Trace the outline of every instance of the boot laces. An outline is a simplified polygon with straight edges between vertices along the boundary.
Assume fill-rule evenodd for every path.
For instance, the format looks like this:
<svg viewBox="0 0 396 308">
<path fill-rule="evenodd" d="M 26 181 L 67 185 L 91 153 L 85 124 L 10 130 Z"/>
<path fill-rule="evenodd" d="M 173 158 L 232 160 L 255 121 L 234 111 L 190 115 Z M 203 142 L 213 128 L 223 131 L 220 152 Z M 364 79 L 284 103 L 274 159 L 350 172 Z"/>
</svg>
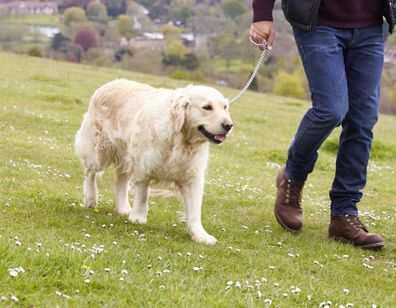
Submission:
<svg viewBox="0 0 396 308">
<path fill-rule="evenodd" d="M 288 179 L 287 182 L 286 199 L 286 203 L 287 203 L 292 206 L 299 208 L 301 207 L 302 191 L 302 190 L 304 183 L 302 182 L 294 182 Z"/>
<path fill-rule="evenodd" d="M 361 229 L 365 231 L 365 232 L 369 232 L 368 231 L 364 224 L 360 221 L 358 217 L 347 216 L 347 221 L 353 228 L 357 230 Z"/>
</svg>

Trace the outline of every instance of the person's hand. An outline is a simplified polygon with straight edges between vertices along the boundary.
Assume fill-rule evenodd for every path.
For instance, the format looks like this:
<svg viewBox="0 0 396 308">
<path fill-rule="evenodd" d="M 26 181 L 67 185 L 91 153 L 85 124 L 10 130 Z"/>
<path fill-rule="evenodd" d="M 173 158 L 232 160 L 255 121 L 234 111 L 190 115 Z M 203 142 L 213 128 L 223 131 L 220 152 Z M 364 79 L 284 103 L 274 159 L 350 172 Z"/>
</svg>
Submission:
<svg viewBox="0 0 396 308">
<path fill-rule="evenodd" d="M 273 46 L 275 36 L 275 32 L 274 23 L 271 21 L 260 21 L 252 24 L 250 30 L 250 35 L 253 41 L 259 44 L 265 43 L 266 41 L 268 45 L 268 49 L 271 50 Z"/>
</svg>

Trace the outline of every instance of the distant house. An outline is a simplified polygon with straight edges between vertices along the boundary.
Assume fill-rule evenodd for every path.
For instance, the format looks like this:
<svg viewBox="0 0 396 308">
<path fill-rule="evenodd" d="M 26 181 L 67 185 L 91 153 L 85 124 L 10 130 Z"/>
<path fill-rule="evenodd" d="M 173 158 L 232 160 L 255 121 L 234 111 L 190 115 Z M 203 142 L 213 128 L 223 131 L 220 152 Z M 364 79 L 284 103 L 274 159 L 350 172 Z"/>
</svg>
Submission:
<svg viewBox="0 0 396 308">
<path fill-rule="evenodd" d="M 184 45 L 189 48 L 191 48 L 195 47 L 195 37 L 193 33 L 183 33 L 185 34 L 181 34 L 181 40 Z"/>
<path fill-rule="evenodd" d="M 14 1 L 10 2 L 5 2 L 3 5 L 6 14 L 43 14 L 50 15 L 58 13 L 58 8 L 56 2 L 48 2 L 28 1 Z"/>
<path fill-rule="evenodd" d="M 125 40 L 125 39 L 121 41 L 121 45 L 125 47 L 132 47 L 138 49 L 143 49 L 162 50 L 166 44 L 166 40 L 163 34 L 158 32 L 144 32 L 143 36 L 130 39 L 129 41 Z M 195 39 L 194 34 L 190 33 L 181 34 L 180 40 L 186 47 L 191 48 L 195 47 Z"/>
<path fill-rule="evenodd" d="M 139 37 L 130 39 L 127 43 L 128 46 L 133 48 L 140 49 L 162 50 L 165 46 L 166 42 L 164 37 L 162 33 L 150 33 L 146 32 L 143 37 Z"/>
</svg>

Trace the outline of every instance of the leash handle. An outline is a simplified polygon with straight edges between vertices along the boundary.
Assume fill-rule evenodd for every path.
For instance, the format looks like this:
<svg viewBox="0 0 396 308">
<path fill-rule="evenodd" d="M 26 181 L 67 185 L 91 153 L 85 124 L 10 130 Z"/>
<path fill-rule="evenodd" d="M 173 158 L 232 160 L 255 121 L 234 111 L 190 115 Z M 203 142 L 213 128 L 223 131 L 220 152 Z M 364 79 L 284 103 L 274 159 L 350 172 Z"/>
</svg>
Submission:
<svg viewBox="0 0 396 308">
<path fill-rule="evenodd" d="M 253 41 L 252 37 L 249 37 L 250 42 L 251 42 L 262 50 L 262 52 L 252 73 L 249 79 L 242 89 L 241 89 L 239 93 L 229 100 L 230 104 L 234 102 L 240 98 L 247 90 L 255 77 L 256 76 L 261 65 L 268 51 L 269 51 L 267 42 L 264 42 L 260 44 Z"/>
</svg>

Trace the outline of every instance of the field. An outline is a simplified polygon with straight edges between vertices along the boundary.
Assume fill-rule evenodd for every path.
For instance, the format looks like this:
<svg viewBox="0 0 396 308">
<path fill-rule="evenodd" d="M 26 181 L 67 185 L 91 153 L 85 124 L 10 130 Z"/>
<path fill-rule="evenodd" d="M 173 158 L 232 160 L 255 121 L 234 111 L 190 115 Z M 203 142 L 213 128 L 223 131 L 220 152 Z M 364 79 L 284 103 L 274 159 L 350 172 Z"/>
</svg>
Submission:
<svg viewBox="0 0 396 308">
<path fill-rule="evenodd" d="M 59 16 L 57 15 L 35 14 L 19 14 L 15 15 L 11 15 L 3 17 L 2 16 L 2 21 L 3 23 L 12 24 L 35 25 L 50 26 L 55 26 L 59 25 Z"/>
<path fill-rule="evenodd" d="M 287 149 L 300 119 L 309 104 L 304 101 L 254 93 L 249 93 L 230 108 L 236 128 L 223 146 L 212 146 L 206 182 L 203 210 L 203 223 L 207 230 L 219 240 L 216 246 L 208 247 L 190 241 L 184 224 L 178 221 L 179 201 L 175 196 L 151 197 L 148 225 L 134 226 L 116 214 L 114 207 L 113 173 L 110 169 L 99 181 L 100 206 L 95 210 L 82 207 L 82 171 L 73 149 L 73 140 L 90 96 L 97 87 L 110 80 L 122 77 L 166 87 L 185 86 L 184 82 L 147 75 L 0 53 L 0 272 L 0 306 L 17 303 L 23 306 L 181 306 L 204 307 L 245 306 L 314 307 L 329 301 L 335 308 L 352 304 L 356 307 L 396 307 L 395 283 L 396 279 L 396 117 L 381 115 L 375 131 L 376 140 L 369 168 L 369 179 L 360 208 L 363 220 L 372 231 L 384 236 L 387 246 L 382 251 L 364 251 L 328 239 L 329 203 L 328 192 L 333 177 L 338 128 L 321 150 L 315 171 L 306 184 L 303 202 L 305 225 L 303 231 L 297 235 L 282 231 L 272 215 L 275 192 L 274 180 L 279 166 L 284 163 Z M 237 90 L 221 88 L 225 95 L 232 96 Z"/>
</svg>

